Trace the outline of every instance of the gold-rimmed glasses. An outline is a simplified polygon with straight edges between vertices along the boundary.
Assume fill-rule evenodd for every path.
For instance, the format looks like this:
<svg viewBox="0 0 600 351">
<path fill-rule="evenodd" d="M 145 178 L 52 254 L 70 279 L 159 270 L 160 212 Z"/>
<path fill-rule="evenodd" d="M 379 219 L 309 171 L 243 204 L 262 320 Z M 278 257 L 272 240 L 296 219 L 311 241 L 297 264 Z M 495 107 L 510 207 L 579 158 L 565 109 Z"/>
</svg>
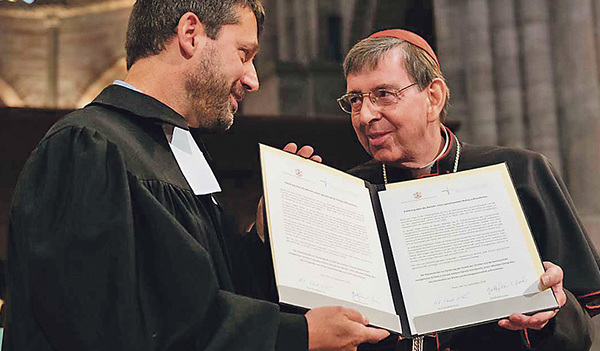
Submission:
<svg viewBox="0 0 600 351">
<path fill-rule="evenodd" d="M 397 104 L 401 97 L 401 93 L 411 87 L 416 85 L 418 83 L 414 83 L 397 90 L 395 90 L 380 88 L 364 93 L 358 93 L 354 92 L 348 93 L 337 99 L 338 104 L 343 111 L 350 114 L 361 110 L 364 96 L 366 95 L 374 106 L 379 107 L 386 107 Z"/>
</svg>

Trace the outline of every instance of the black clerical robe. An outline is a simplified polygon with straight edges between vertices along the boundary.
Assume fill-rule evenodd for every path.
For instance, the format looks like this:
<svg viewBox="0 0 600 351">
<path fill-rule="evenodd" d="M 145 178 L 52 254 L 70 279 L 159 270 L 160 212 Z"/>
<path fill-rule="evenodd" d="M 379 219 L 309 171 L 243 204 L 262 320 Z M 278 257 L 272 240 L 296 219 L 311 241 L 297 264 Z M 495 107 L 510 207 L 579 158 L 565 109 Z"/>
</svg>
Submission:
<svg viewBox="0 0 600 351">
<path fill-rule="evenodd" d="M 263 299 L 265 293 L 254 279 L 257 268 L 252 256 L 252 250 L 265 250 L 259 238 L 232 233 L 212 195 L 195 196 L 182 174 L 168 144 L 163 126 L 188 128 L 183 117 L 153 98 L 123 87 L 112 85 L 104 90 L 90 105 L 63 118 L 52 127 L 31 155 L 23 170 L 16 188 L 11 210 L 9 242 L 9 313 L 4 346 L 4 351 L 89 350 L 305 350 L 307 346 L 307 328 L 304 316 L 281 313 L 275 304 L 239 295 L 244 294 Z"/>
<path fill-rule="evenodd" d="M 491 146 L 477 146 L 461 143 L 458 161 L 458 171 L 506 162 L 508 166 L 521 203 L 542 259 L 560 265 L 564 272 L 564 284 L 568 299 L 554 319 L 541 331 L 529 330 L 525 333 L 506 330 L 494 323 L 438 334 L 425 338 L 425 350 L 450 350 L 455 351 L 478 350 L 518 350 L 532 348 L 536 350 L 587 350 L 591 341 L 592 326 L 589 316 L 600 312 L 600 260 L 582 225 L 568 192 L 558 174 L 546 158 L 538 153 L 511 148 Z M 434 176 L 452 172 L 457 161 L 457 138 L 449 130 L 450 148 L 433 166 L 431 173 L 424 176 Z M 380 184 L 384 183 L 381 163 L 371 160 L 348 171 L 370 182 Z M 397 341 L 397 337 L 391 337 L 376 345 L 364 345 L 358 350 L 411 350 L 411 340 Z M 412 179 L 410 172 L 404 169 L 386 166 L 388 183 Z"/>
</svg>

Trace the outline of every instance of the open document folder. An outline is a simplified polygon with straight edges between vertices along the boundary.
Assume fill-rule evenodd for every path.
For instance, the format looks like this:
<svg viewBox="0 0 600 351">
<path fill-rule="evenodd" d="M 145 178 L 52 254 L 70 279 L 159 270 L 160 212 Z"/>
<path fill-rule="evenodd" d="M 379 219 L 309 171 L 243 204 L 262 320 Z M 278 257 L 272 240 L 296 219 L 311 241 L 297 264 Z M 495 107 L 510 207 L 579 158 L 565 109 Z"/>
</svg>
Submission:
<svg viewBox="0 0 600 351">
<path fill-rule="evenodd" d="M 386 185 L 374 185 L 335 169 L 271 147 L 260 145 L 261 164 L 268 226 L 277 287 L 281 303 L 308 308 L 329 305 L 340 305 L 356 309 L 368 317 L 372 325 L 382 327 L 408 337 L 496 320 L 514 313 L 525 313 L 558 308 L 557 302 L 551 290 L 540 291 L 539 278 L 544 270 L 505 163 L 461 172 Z"/>
</svg>

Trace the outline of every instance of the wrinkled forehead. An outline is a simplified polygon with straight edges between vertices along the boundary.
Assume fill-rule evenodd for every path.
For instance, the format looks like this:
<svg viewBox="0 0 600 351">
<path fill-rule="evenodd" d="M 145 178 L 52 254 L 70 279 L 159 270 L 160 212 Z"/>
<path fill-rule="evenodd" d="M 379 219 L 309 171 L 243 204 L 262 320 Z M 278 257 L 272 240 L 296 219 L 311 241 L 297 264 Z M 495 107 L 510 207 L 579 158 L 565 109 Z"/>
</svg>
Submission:
<svg viewBox="0 0 600 351">
<path fill-rule="evenodd" d="M 375 69 L 379 61 L 387 54 L 399 50 L 403 51 L 402 47 L 404 43 L 403 41 L 395 38 L 381 37 L 375 38 L 366 38 L 355 44 L 349 51 L 345 58 L 343 63 L 345 76 L 361 70 L 370 70 Z"/>
<path fill-rule="evenodd" d="M 391 60 L 395 61 L 396 65 L 399 70 L 405 70 L 405 53 L 402 47 L 398 46 L 382 52 L 371 53 L 360 58 L 354 61 L 352 67 L 349 68 L 347 75 L 367 74 L 381 68 L 381 66 Z"/>
<path fill-rule="evenodd" d="M 399 52 L 394 53 L 392 52 L 381 57 L 373 66 L 367 65 L 363 65 L 362 69 L 348 75 L 346 79 L 346 92 L 353 92 L 359 91 L 364 92 L 379 88 L 394 89 L 398 89 L 412 82 L 410 77 L 404 68 L 404 62 L 403 57 Z"/>
<path fill-rule="evenodd" d="M 404 74 L 406 72 L 405 65 L 405 58 L 404 51 L 399 48 L 395 48 L 379 55 L 374 55 L 364 59 L 357 63 L 348 73 L 347 80 L 351 79 L 351 77 L 376 75 L 383 71 L 388 75 Z"/>
</svg>

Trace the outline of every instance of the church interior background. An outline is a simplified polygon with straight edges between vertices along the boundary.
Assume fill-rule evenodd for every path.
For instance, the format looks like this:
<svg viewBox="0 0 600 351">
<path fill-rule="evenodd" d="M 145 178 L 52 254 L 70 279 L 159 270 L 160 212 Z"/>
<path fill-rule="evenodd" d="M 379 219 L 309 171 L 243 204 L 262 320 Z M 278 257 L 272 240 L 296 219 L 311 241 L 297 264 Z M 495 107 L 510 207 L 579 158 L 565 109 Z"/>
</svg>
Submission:
<svg viewBox="0 0 600 351">
<path fill-rule="evenodd" d="M 344 170 L 368 159 L 353 134 L 348 118 L 337 106 L 335 99 L 346 91 L 340 63 L 346 51 L 360 39 L 377 30 L 396 27 L 413 30 L 427 39 L 437 52 L 451 91 L 450 125 L 465 142 L 523 147 L 544 153 L 562 174 L 592 241 L 600 247 L 600 0 L 263 0 L 268 14 L 256 63 L 261 81 L 261 91 L 247 96 L 240 108 L 234 127 L 223 135 L 197 133 L 212 153 L 217 176 L 221 179 L 225 201 L 238 215 L 240 229 L 250 224 L 254 215 L 252 209 L 261 192 L 256 142 L 282 147 L 289 140 L 313 145 L 329 164 Z M 9 204 L 17 177 L 28 155 L 50 125 L 67 112 L 87 104 L 107 85 L 126 74 L 124 44 L 125 28 L 133 0 L 0 0 L 0 258 L 4 258 Z M 597 340 L 593 350 L 600 350 Z"/>
</svg>

